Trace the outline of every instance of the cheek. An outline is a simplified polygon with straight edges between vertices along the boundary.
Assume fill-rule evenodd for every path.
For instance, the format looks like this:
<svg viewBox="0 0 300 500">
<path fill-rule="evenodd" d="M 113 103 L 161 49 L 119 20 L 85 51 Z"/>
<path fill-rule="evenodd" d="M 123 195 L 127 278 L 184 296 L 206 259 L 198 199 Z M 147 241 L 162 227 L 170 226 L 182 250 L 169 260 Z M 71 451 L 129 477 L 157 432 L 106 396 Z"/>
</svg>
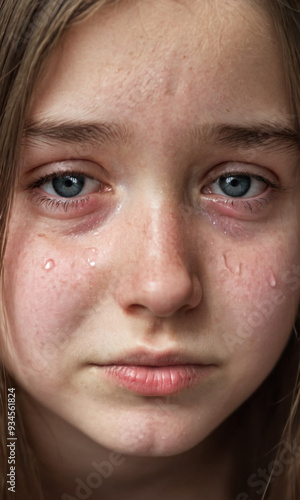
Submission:
<svg viewBox="0 0 300 500">
<path fill-rule="evenodd" d="M 300 298 L 300 272 L 298 252 L 297 246 L 282 247 L 270 244 L 269 248 L 265 245 L 254 252 L 251 248 L 240 251 L 229 250 L 221 252 L 218 269 L 218 281 L 216 285 L 217 294 L 221 307 L 216 306 L 217 316 L 221 331 L 221 339 L 229 356 L 234 359 L 236 363 L 255 370 L 253 362 L 262 363 L 264 369 L 269 369 L 277 360 L 285 346 L 291 333 L 297 312 Z"/>
<path fill-rule="evenodd" d="M 45 241 L 38 244 L 23 241 L 21 245 L 14 245 L 14 258 L 5 258 L 5 288 L 6 306 L 10 328 L 13 350 L 9 358 L 14 359 L 19 359 L 24 370 L 29 374 L 32 370 L 39 372 L 51 365 L 51 373 L 57 373 L 54 367 L 60 368 L 67 362 L 66 351 L 69 357 L 72 342 L 77 336 L 78 332 L 83 331 L 92 313 L 99 304 L 105 308 L 113 281 L 108 253 L 92 247 L 81 248 L 77 241 L 73 246 L 69 244 L 60 248 Z M 27 250 L 16 253 L 18 247 Z M 7 256 L 13 254 L 8 246 Z"/>
</svg>

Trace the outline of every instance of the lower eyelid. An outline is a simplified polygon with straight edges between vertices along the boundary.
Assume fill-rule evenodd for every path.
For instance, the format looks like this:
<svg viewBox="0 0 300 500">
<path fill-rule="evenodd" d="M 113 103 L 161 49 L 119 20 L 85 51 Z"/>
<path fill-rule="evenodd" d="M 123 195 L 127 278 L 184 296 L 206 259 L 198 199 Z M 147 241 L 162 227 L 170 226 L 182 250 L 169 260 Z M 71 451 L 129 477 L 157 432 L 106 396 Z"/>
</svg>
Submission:
<svg viewBox="0 0 300 500">
<path fill-rule="evenodd" d="M 90 214 L 99 209 L 103 205 L 96 193 L 88 196 L 66 199 L 62 199 L 55 197 L 51 198 L 44 193 L 38 190 L 34 190 L 29 193 L 28 198 L 30 202 L 36 207 L 42 215 L 44 214 L 50 217 L 61 219 L 69 219 L 78 218 Z"/>
<path fill-rule="evenodd" d="M 57 196 L 52 196 L 42 190 L 40 191 L 35 190 L 31 193 L 29 197 L 33 201 L 35 205 L 40 206 L 46 204 L 57 207 L 61 207 L 65 204 L 74 205 L 85 200 L 89 198 L 89 196 L 79 196 L 71 198 L 65 198 Z"/>
<path fill-rule="evenodd" d="M 253 198 L 232 198 L 216 195 L 204 195 L 203 200 L 202 200 L 204 209 L 210 211 L 217 211 L 220 215 L 224 215 L 238 219 L 251 220 L 255 217 L 261 218 L 267 216 L 269 213 L 269 209 L 273 206 L 272 202 L 274 197 L 279 193 L 271 188 L 270 187 L 263 195 Z"/>
</svg>

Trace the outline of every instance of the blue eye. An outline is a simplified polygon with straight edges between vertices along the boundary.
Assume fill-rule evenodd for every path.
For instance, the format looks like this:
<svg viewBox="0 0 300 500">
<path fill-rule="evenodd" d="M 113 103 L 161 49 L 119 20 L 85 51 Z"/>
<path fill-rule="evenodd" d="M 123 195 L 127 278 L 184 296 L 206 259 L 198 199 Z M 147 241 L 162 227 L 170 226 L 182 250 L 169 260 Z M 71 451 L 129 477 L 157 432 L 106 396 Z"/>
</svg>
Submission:
<svg viewBox="0 0 300 500">
<path fill-rule="evenodd" d="M 66 176 L 53 179 L 52 184 L 53 188 L 57 195 L 61 197 L 70 197 L 79 196 L 83 189 L 85 185 L 85 177 L 81 175 L 79 176 L 71 176 Z"/>
<path fill-rule="evenodd" d="M 52 174 L 37 182 L 34 187 L 39 187 L 48 194 L 54 196 L 62 198 L 75 198 L 80 196 L 84 196 L 101 191 L 102 186 L 103 186 L 101 182 L 81 174 L 72 173 L 63 175 Z"/>
<path fill-rule="evenodd" d="M 246 195 L 249 191 L 251 187 L 251 178 L 243 176 L 236 175 L 236 176 L 225 177 L 221 177 L 218 181 L 220 189 L 227 195 L 231 197 L 242 197 Z"/>
<path fill-rule="evenodd" d="M 259 176 L 247 174 L 228 174 L 220 177 L 214 182 L 205 188 L 204 192 L 206 192 L 226 196 L 232 198 L 249 198 L 258 196 L 262 194 L 266 191 L 267 186 L 272 184 Z"/>
</svg>

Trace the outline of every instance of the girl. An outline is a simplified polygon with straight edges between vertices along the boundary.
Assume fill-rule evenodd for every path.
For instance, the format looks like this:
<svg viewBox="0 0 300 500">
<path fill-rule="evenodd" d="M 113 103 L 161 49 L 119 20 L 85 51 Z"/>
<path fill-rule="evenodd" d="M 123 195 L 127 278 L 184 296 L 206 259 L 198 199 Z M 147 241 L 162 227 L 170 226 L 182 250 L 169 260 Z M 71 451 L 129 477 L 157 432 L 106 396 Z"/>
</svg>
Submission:
<svg viewBox="0 0 300 500">
<path fill-rule="evenodd" d="M 1 125 L 1 251 L 3 292 L 1 330 L 1 429 L 2 499 L 119 499 L 300 500 L 300 456 L 297 313 L 300 297 L 300 255 L 299 144 L 300 83 L 299 0 L 194 0 L 188 1 L 2 0 L 0 7 Z"/>
</svg>

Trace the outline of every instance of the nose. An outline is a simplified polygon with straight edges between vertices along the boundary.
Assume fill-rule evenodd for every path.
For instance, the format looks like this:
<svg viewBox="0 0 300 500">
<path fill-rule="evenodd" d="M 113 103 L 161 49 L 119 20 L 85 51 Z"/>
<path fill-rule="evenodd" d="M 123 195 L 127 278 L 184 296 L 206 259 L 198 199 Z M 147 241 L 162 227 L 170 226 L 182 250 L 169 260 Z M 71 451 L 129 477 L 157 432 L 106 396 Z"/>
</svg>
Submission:
<svg viewBox="0 0 300 500">
<path fill-rule="evenodd" d="M 187 221 L 171 210 L 164 207 L 154 209 L 147 218 L 141 209 L 139 217 L 143 222 L 139 225 L 135 219 L 135 231 L 131 236 L 132 240 L 127 246 L 133 245 L 133 252 L 123 269 L 127 268 L 127 272 L 121 273 L 123 277 L 119 283 L 118 298 L 119 303 L 123 309 L 128 311 L 138 308 L 145 310 L 158 317 L 169 317 L 180 311 L 186 311 L 196 308 L 202 300 L 202 290 L 200 280 L 195 269 L 195 263 L 191 254 L 194 250 L 194 246 L 190 240 L 191 236 L 186 225 Z"/>
</svg>

